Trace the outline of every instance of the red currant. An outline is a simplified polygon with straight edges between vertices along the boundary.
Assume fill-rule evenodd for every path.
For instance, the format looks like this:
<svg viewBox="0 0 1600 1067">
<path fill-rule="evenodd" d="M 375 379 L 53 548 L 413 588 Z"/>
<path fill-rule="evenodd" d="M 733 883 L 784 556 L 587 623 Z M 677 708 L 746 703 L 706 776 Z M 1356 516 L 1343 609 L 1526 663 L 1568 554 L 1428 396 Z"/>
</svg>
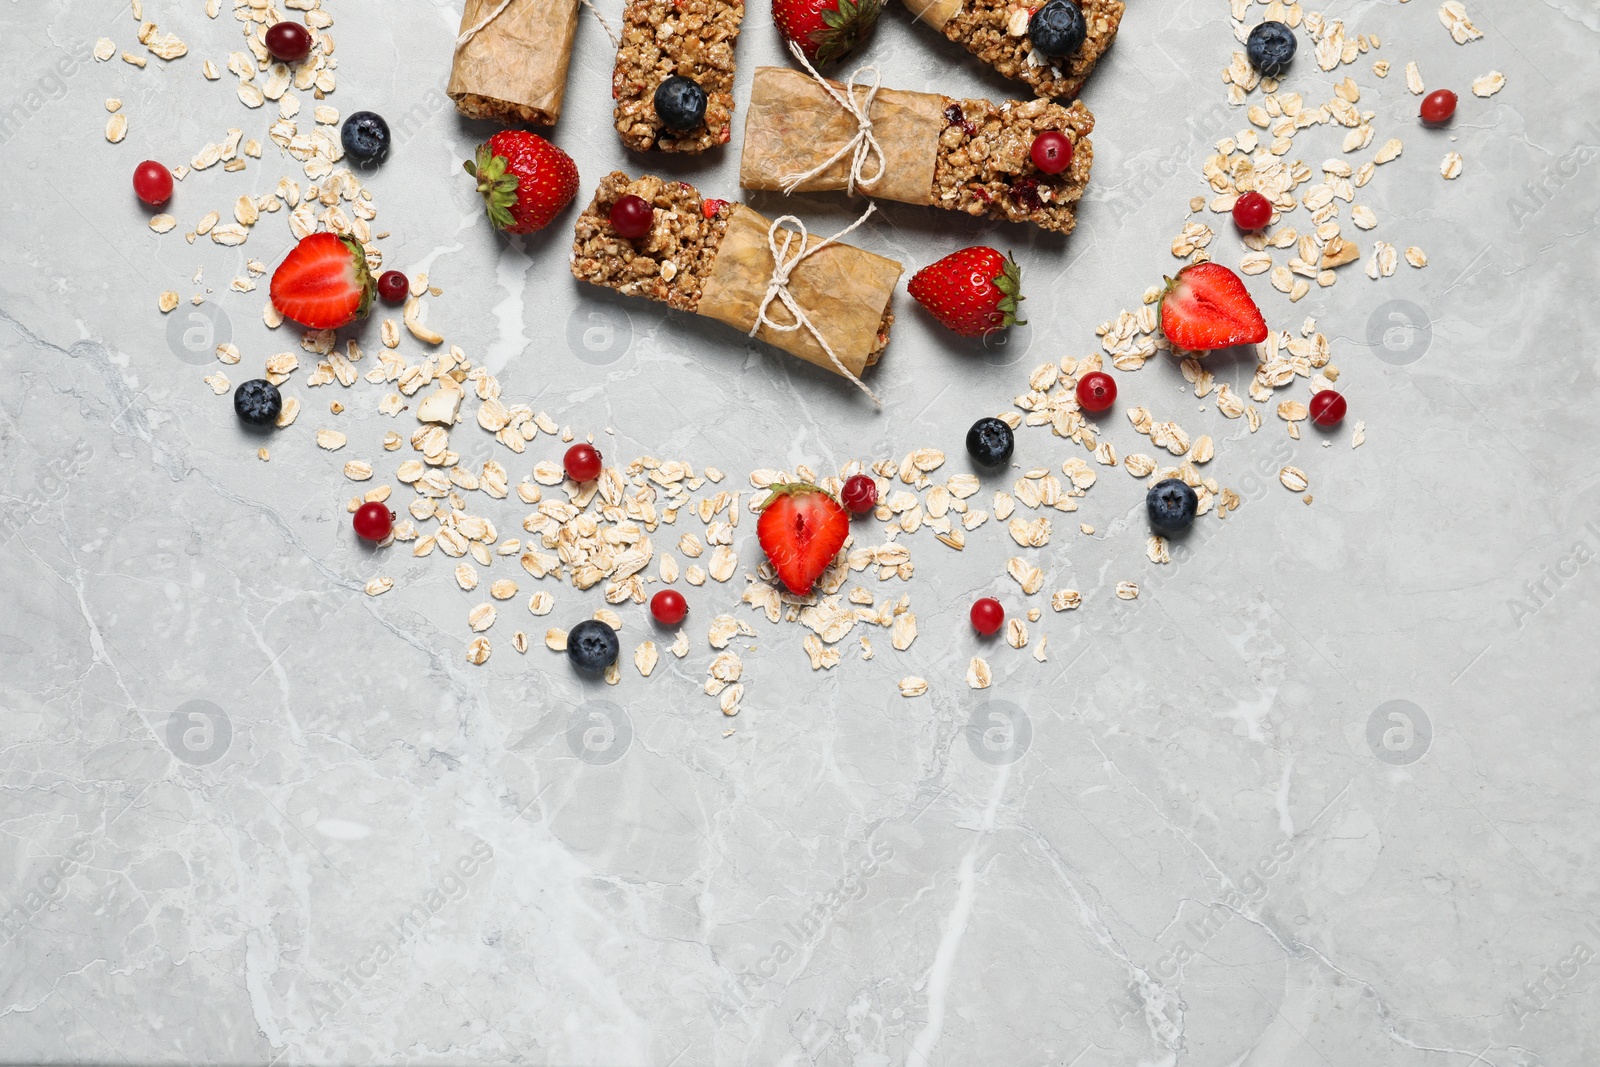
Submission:
<svg viewBox="0 0 1600 1067">
<path fill-rule="evenodd" d="M 650 601 L 650 610 L 655 620 L 665 626 L 675 626 L 682 622 L 686 616 L 688 608 L 685 598 L 674 589 L 664 589 L 657 592 Z"/>
<path fill-rule="evenodd" d="M 1322 390 L 1314 395 L 1310 402 L 1309 409 L 1312 421 L 1319 427 L 1330 428 L 1337 426 L 1344 418 L 1347 412 L 1347 402 L 1341 394 L 1333 390 Z"/>
<path fill-rule="evenodd" d="M 157 161 L 147 160 L 136 166 L 133 178 L 133 187 L 137 197 L 149 206 L 160 206 L 171 198 L 174 188 L 174 177 L 167 167 Z"/>
<path fill-rule="evenodd" d="M 983 636 L 990 636 L 997 632 L 1005 621 L 1005 612 L 999 601 L 993 598 L 981 598 L 974 603 L 970 612 L 971 623 L 976 631 Z"/>
<path fill-rule="evenodd" d="M 567 450 L 564 457 L 564 467 L 568 478 L 579 483 L 590 481 L 598 477 L 602 470 L 603 463 L 601 453 L 590 444 L 576 444 Z"/>
<path fill-rule="evenodd" d="M 1449 121 L 1453 116 L 1457 107 L 1458 97 L 1453 91 L 1441 89 L 1428 94 L 1422 102 L 1420 112 L 1421 121 L 1430 124 L 1441 124 Z"/>
<path fill-rule="evenodd" d="M 1098 413 L 1109 409 L 1116 400 L 1117 388 L 1115 381 L 1110 375 L 1103 372 L 1095 371 L 1084 375 L 1079 381 L 1076 388 L 1077 401 L 1082 410 L 1092 413 Z"/>
<path fill-rule="evenodd" d="M 1250 231 L 1262 229 L 1270 223 L 1274 209 L 1272 204 L 1262 193 L 1252 190 L 1241 195 L 1236 201 L 1232 211 L 1234 221 L 1240 230 Z"/>
<path fill-rule="evenodd" d="M 382 273 L 377 284 L 379 296 L 388 304 L 395 305 L 403 303 L 409 295 L 410 280 L 404 273 L 398 270 L 390 270 Z"/>
<path fill-rule="evenodd" d="M 1072 141 L 1059 131 L 1044 131 L 1037 135 L 1032 144 L 1030 153 L 1032 161 L 1039 170 L 1047 174 L 1058 174 L 1067 169 L 1072 163 L 1074 153 Z"/>
<path fill-rule="evenodd" d="M 876 505 L 878 494 L 875 482 L 871 476 L 859 472 L 845 481 L 841 493 L 841 501 L 847 509 L 856 514 L 861 514 L 872 510 Z"/>
<path fill-rule="evenodd" d="M 363 540 L 374 543 L 382 542 L 392 534 L 394 522 L 394 515 L 383 503 L 369 502 L 358 508 L 353 517 L 353 526 L 356 534 Z"/>
<path fill-rule="evenodd" d="M 636 195 L 629 194 L 623 196 L 612 206 L 609 216 L 613 228 L 620 237 L 634 239 L 645 237 L 650 233 L 653 223 L 654 210 L 650 203 Z"/>
<path fill-rule="evenodd" d="M 310 53 L 313 42 L 310 32 L 304 25 L 296 22 L 284 21 L 275 24 L 266 30 L 264 36 L 264 43 L 267 50 L 273 57 L 284 63 L 296 63 L 305 59 Z"/>
</svg>

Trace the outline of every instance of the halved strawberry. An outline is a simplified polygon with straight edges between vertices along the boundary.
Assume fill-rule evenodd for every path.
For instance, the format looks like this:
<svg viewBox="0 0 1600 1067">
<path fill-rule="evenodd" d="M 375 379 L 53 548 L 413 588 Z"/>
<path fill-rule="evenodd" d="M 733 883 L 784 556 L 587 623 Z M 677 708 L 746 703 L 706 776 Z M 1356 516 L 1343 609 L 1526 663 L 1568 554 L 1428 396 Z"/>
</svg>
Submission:
<svg viewBox="0 0 1600 1067">
<path fill-rule="evenodd" d="M 776 569 L 779 578 L 790 592 L 802 596 L 810 594 L 816 580 L 830 565 L 849 535 L 849 516 L 841 504 L 830 494 L 810 483 L 774 484 L 758 520 L 757 532 L 759 542 Z"/>
<path fill-rule="evenodd" d="M 1167 278 L 1167 288 L 1161 302 L 1161 324 L 1167 339 L 1177 348 L 1190 351 L 1204 351 L 1264 341 L 1268 335 L 1267 325 L 1241 279 L 1229 268 L 1214 262 L 1202 262 L 1182 268 L 1175 279 Z"/>
<path fill-rule="evenodd" d="M 336 329 L 368 313 L 376 290 L 361 243 L 326 231 L 307 236 L 292 250 L 273 274 L 270 289 L 271 302 L 284 316 L 312 329 Z"/>
</svg>

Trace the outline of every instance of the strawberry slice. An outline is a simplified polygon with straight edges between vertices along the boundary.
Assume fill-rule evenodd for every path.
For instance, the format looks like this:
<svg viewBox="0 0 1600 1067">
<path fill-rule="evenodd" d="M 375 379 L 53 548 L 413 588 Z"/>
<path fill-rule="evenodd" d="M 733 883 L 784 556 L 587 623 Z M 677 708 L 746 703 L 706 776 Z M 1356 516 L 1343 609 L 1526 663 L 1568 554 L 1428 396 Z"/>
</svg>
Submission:
<svg viewBox="0 0 1600 1067">
<path fill-rule="evenodd" d="M 272 303 L 284 316 L 311 329 L 336 329 L 368 313 L 376 290 L 361 243 L 326 231 L 307 236 L 292 250 L 273 274 L 270 290 Z"/>
<path fill-rule="evenodd" d="M 1175 279 L 1167 278 L 1167 288 L 1161 302 L 1161 324 L 1166 337 L 1177 348 L 1190 351 L 1205 351 L 1264 341 L 1268 335 L 1268 329 L 1261 313 L 1242 281 L 1231 269 L 1214 262 L 1202 262 L 1182 268 Z"/>
<path fill-rule="evenodd" d="M 826 570 L 847 540 L 849 533 L 849 515 L 831 494 L 810 483 L 774 484 L 758 520 L 757 532 L 759 542 L 776 569 L 779 578 L 790 592 L 802 596 L 809 595 L 817 578 Z"/>
</svg>

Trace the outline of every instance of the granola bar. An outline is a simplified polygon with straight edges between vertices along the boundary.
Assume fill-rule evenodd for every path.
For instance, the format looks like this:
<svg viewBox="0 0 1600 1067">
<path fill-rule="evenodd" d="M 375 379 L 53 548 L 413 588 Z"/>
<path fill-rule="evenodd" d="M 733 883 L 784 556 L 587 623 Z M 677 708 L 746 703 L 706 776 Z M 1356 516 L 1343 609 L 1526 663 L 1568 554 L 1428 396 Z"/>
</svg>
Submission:
<svg viewBox="0 0 1600 1067">
<path fill-rule="evenodd" d="M 455 49 L 447 94 L 461 113 L 469 118 L 536 125 L 553 125 L 559 118 L 577 23 L 579 0 L 516 0 L 502 11 L 497 0 L 467 0 L 462 17 L 461 32 L 467 39 Z"/>
<path fill-rule="evenodd" d="M 909 10 L 1002 74 L 1029 83 L 1037 97 L 1076 99 L 1094 66 L 1114 40 L 1125 8 L 1124 0 L 1076 0 L 1085 20 L 1087 35 L 1084 44 L 1072 57 L 1054 61 L 1034 50 L 1026 34 L 1031 8 L 1017 0 L 904 0 Z"/>
<path fill-rule="evenodd" d="M 1075 227 L 1075 207 L 1086 189 L 1091 169 L 1093 116 L 1080 102 L 1068 107 L 1040 99 L 995 104 L 981 99 L 959 100 L 938 94 L 879 89 L 872 97 L 870 120 L 876 151 L 865 152 L 853 186 L 871 197 L 939 207 L 1000 220 L 1032 223 L 1065 234 Z M 835 82 L 824 83 L 804 73 L 784 68 L 760 68 L 755 72 L 741 160 L 740 185 L 756 190 L 827 191 L 850 188 L 862 123 L 858 114 L 844 107 L 865 108 L 866 95 Z M 1058 174 L 1045 174 L 1030 159 L 1034 139 L 1043 131 L 1061 132 L 1073 145 L 1072 163 Z"/>
<path fill-rule="evenodd" d="M 704 198 L 689 184 L 646 175 L 636 180 L 619 171 L 604 177 L 591 202 L 577 220 L 571 263 L 572 274 L 583 281 L 662 302 L 675 309 L 716 319 L 747 332 L 757 323 L 757 311 L 775 268 L 768 244 L 769 221 L 742 205 Z M 879 359 L 888 341 L 894 317 L 889 302 L 902 270 L 901 264 L 842 243 L 832 243 L 799 263 L 789 278 L 790 291 L 850 376 L 857 376 Z M 839 370 L 813 334 L 806 329 L 774 330 L 764 324 L 755 336 L 783 350 L 834 372 Z M 654 207 L 654 223 L 648 236 L 631 240 L 616 235 L 609 218 L 612 205 L 629 193 L 644 199 Z M 768 316 L 784 323 L 793 321 L 780 303 L 773 303 Z"/>
<path fill-rule="evenodd" d="M 940 134 L 934 179 L 935 205 L 973 215 L 1034 224 L 1065 235 L 1075 229 L 1075 210 L 1088 185 L 1094 150 L 1088 135 L 1094 127 L 1094 116 L 1078 101 L 1067 107 L 1040 99 L 998 105 L 983 99 L 952 100 L 945 114 L 949 123 Z M 1046 129 L 1063 132 L 1073 143 L 1072 163 L 1058 175 L 1044 174 L 1033 165 L 1030 154 L 1034 138 Z"/>
<path fill-rule="evenodd" d="M 625 146 L 639 151 L 700 152 L 729 142 L 733 109 L 734 49 L 744 11 L 743 0 L 629 0 L 625 10 L 622 37 L 614 70 L 615 126 Z M 668 128 L 655 113 L 654 94 L 663 80 L 674 75 L 691 78 L 707 95 L 703 124 L 685 132 Z"/>
</svg>

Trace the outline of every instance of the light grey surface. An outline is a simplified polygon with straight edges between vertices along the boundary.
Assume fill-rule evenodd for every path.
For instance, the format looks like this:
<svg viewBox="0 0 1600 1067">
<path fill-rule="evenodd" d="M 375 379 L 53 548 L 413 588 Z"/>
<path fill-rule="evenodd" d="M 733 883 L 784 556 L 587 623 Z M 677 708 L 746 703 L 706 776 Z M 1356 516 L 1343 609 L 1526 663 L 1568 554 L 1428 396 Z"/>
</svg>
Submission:
<svg viewBox="0 0 1600 1067">
<path fill-rule="evenodd" d="M 6 128 L 0 272 L 0 1061 L 1405 1066 L 1592 1063 L 1600 1051 L 1595 982 L 1598 485 L 1594 316 L 1600 17 L 1586 0 L 1468 0 L 1486 39 L 1458 48 L 1440 27 L 1433 0 L 1332 5 L 1354 31 L 1378 33 L 1395 71 L 1347 70 L 1405 153 L 1368 187 L 1384 239 L 1432 260 L 1376 284 L 1355 267 L 1297 305 L 1251 281 L 1275 327 L 1315 315 L 1332 342 L 1366 445 L 1293 440 L 1204 412 L 1164 359 L 1119 377 L 1123 406 L 1142 404 L 1219 437 L 1212 472 L 1247 502 L 1225 522 L 1208 521 L 1171 566 L 1145 559 L 1139 483 L 1108 469 L 1075 516 L 1057 515 L 1045 586 L 1085 593 L 1078 612 L 1038 622 L 1050 661 L 987 649 L 997 681 L 985 694 L 963 682 L 978 644 L 963 620 L 982 592 L 1020 603 L 1002 563 L 1017 550 L 993 521 L 958 555 L 916 534 L 912 594 L 922 636 L 907 652 L 812 673 L 796 626 L 770 627 L 736 603 L 741 582 L 690 590 L 695 652 L 645 678 L 584 685 L 536 641 L 545 624 L 571 625 L 600 599 L 557 587 L 547 621 L 510 602 L 493 632 L 495 656 L 481 669 L 464 662 L 467 611 L 482 595 L 458 591 L 439 557 L 374 556 L 353 543 L 344 458 L 370 455 L 391 481 L 378 390 L 362 382 L 336 421 L 326 388 L 263 462 L 201 378 L 207 361 L 171 343 L 154 296 L 199 268 L 247 361 L 293 346 L 258 318 L 265 294 L 225 291 L 247 253 L 275 263 L 290 242 L 280 214 L 238 251 L 182 242 L 180 229 L 295 170 L 272 146 L 242 174 L 193 175 L 178 190 L 179 234 L 150 235 L 126 187 L 136 160 L 179 159 L 246 119 L 228 76 L 211 85 L 199 62 L 223 58 L 238 32 L 225 9 L 145 0 L 192 54 L 168 66 L 50 65 L 100 36 L 135 47 L 123 4 L 13 3 L 0 10 Z M 1209 143 L 1245 125 L 1218 78 L 1232 45 L 1224 0 L 1134 1 L 1117 45 L 1092 80 L 1094 186 L 1068 241 L 891 204 L 856 242 L 919 266 L 961 243 L 1013 247 L 1024 265 L 1031 325 L 994 352 L 942 336 L 903 294 L 890 353 L 871 380 L 887 401 L 876 415 L 850 388 L 733 334 L 577 286 L 566 272 L 570 212 L 546 232 L 517 243 L 493 237 L 473 207 L 459 163 L 488 128 L 460 121 L 442 101 L 456 9 L 419 1 L 334 0 L 342 112 L 372 108 L 409 127 L 373 178 L 390 265 L 427 270 L 446 291 L 430 321 L 496 370 L 508 394 L 595 435 L 612 460 L 647 454 L 722 467 L 736 489 L 755 467 L 823 470 L 930 444 L 962 471 L 961 435 L 975 416 L 1005 410 L 1036 362 L 1094 350 L 1097 324 L 1166 273 Z M 586 195 L 625 156 L 609 129 L 610 45 L 584 20 L 557 140 L 575 154 Z M 1009 91 L 945 42 L 891 10 L 867 51 L 888 85 L 1000 97 Z M 720 610 L 752 618 L 745 711 L 730 724 L 703 693 L 705 623 Z M 650 162 L 710 193 L 734 194 L 739 138 L 721 155 Z M 1449 131 L 1422 131 L 1401 68 L 1464 94 Z M 740 101 L 758 61 L 777 61 L 766 4 L 754 4 L 740 45 Z M 1055 466 L 1079 450 L 1042 429 L 1021 435 L 1018 466 Z M 600 751 L 568 743 L 591 711 L 626 724 Z M 837 198 L 798 201 L 814 232 L 832 232 L 851 211 Z M 1338 154 L 1337 132 L 1311 131 L 1294 150 L 1311 165 Z M 132 121 L 126 142 L 108 145 L 103 98 L 119 96 Z M 1282 490 L 1274 474 L 1286 461 L 1312 477 L 1314 505 Z M 1336 78 L 1298 64 L 1290 87 L 1324 100 Z M 1472 77 L 1498 69 L 1510 85 L 1490 101 L 1466 94 Z M 520 460 L 498 449 L 515 477 L 556 455 L 548 437 Z M 351 447 L 321 452 L 312 431 L 331 424 Z M 1219 215 L 1218 259 L 1237 261 L 1238 241 Z M 1425 318 L 1420 331 L 1387 319 L 1397 299 Z M 458 431 L 462 455 L 481 462 L 487 435 Z M 1140 441 L 1119 416 L 1107 430 L 1121 453 Z M 914 702 L 894 684 L 911 672 L 934 690 Z M 750 521 L 736 543 L 745 569 L 759 558 Z M 515 500 L 483 510 L 517 533 Z M 1006 750 L 997 706 L 1025 725 Z M 392 573 L 397 589 L 370 600 L 362 584 Z M 1452 183 L 1438 176 L 1444 151 L 1466 159 Z M 650 628 L 628 608 L 625 652 Z M 1242 390 L 1251 369 L 1234 361 L 1217 372 Z M 1137 581 L 1141 598 L 1124 604 L 1111 587 Z"/>
</svg>

